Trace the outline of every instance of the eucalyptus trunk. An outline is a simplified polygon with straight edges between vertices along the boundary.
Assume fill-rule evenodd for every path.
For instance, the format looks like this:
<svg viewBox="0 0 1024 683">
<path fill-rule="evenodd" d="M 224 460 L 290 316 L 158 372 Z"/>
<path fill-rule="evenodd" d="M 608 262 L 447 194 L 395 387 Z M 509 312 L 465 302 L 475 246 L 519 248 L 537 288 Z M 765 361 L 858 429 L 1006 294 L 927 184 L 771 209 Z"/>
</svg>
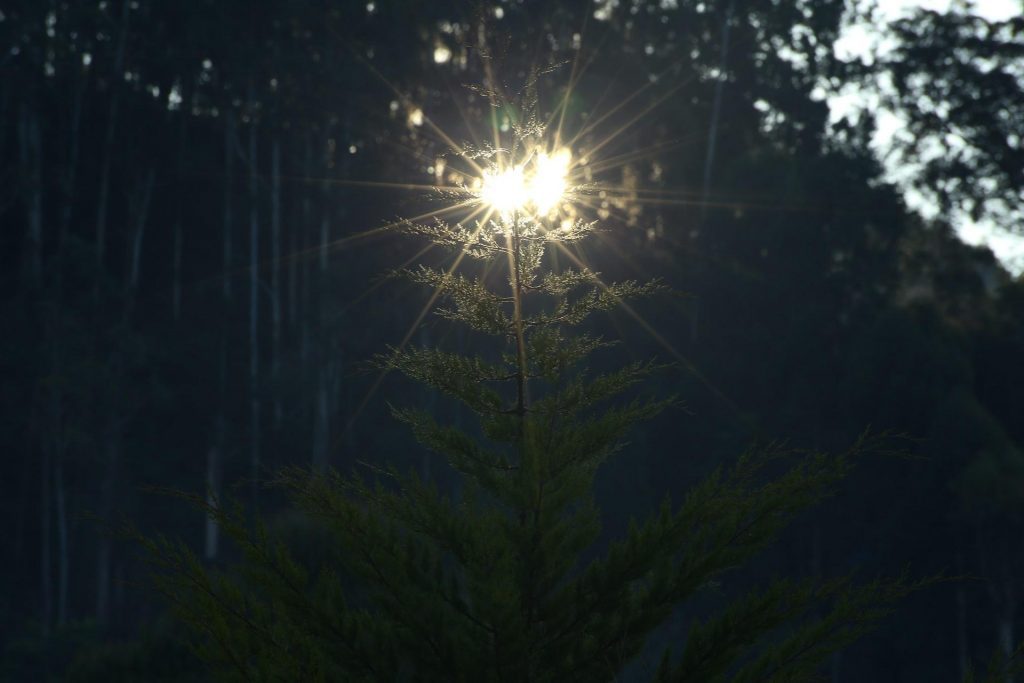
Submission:
<svg viewBox="0 0 1024 683">
<path fill-rule="evenodd" d="M 111 170 L 118 115 L 120 89 L 117 84 L 121 82 L 124 72 L 126 46 L 130 20 L 131 2 L 123 2 L 118 39 L 111 76 L 112 87 L 109 97 L 109 106 L 101 154 L 100 176 L 97 197 L 97 210 L 95 232 L 95 280 L 94 297 L 98 303 L 104 265 L 109 203 Z"/>
<path fill-rule="evenodd" d="M 53 611 L 52 556 L 51 540 L 52 532 L 51 510 L 52 500 L 52 483 L 51 479 L 52 461 L 50 448 L 45 446 L 41 449 L 40 468 L 40 574 L 39 578 L 40 596 L 40 620 L 41 630 L 44 635 L 49 634 L 51 626 Z"/>
<path fill-rule="evenodd" d="M 26 185 L 25 207 L 26 211 L 25 258 L 23 265 L 25 280 L 32 290 L 38 290 L 42 284 L 43 260 L 43 217 L 42 142 L 38 115 L 30 106 L 22 105 L 19 117 L 19 154 L 22 172 Z"/>
<path fill-rule="evenodd" d="M 271 302 L 271 383 L 274 392 L 273 407 L 274 428 L 280 429 L 283 417 L 283 408 L 281 398 L 281 357 L 282 323 L 281 262 L 281 211 L 280 144 L 279 133 L 275 133 L 272 144 L 271 157 Z"/>
<path fill-rule="evenodd" d="M 128 323 L 134 312 L 141 276 L 142 253 L 156 173 L 154 168 L 150 168 L 135 199 L 135 219 L 131 235 L 130 242 L 128 277 L 125 290 L 124 322 Z"/>
<path fill-rule="evenodd" d="M 256 123 L 252 120 L 249 127 L 248 149 L 249 181 L 248 185 L 250 246 L 249 277 L 250 300 L 249 304 L 249 337 L 250 427 L 250 492 L 252 503 L 255 509 L 258 501 L 259 476 L 261 456 L 261 437 L 260 422 L 261 414 L 259 348 L 259 282 L 260 253 L 257 136 Z M 255 114 L 255 105 L 253 85 L 250 80 L 249 91 L 250 113 Z"/>
<path fill-rule="evenodd" d="M 332 351 L 332 333 L 327 318 L 327 308 L 329 288 L 328 250 L 331 228 L 331 204 L 328 197 L 329 183 L 326 177 L 327 170 L 331 167 L 330 147 L 324 144 L 324 165 L 325 179 L 321 184 L 322 203 L 319 230 L 318 261 L 318 323 L 317 327 L 318 339 L 316 344 L 319 370 L 316 374 L 316 387 L 313 430 L 313 449 L 312 460 L 314 469 L 318 471 L 326 470 L 328 463 L 331 438 L 332 380 L 335 370 L 336 359 Z"/>
<path fill-rule="evenodd" d="M 229 111 L 225 116 L 224 135 L 224 185 L 222 235 L 222 294 L 225 304 L 229 303 L 232 297 L 232 278 L 233 256 L 232 234 L 233 212 L 232 203 L 233 181 L 233 151 L 237 143 L 235 139 L 235 123 L 233 114 Z"/>
<path fill-rule="evenodd" d="M 102 454 L 104 469 L 100 492 L 100 520 L 108 520 L 112 516 L 117 488 L 117 479 L 120 467 L 122 443 L 122 426 L 120 417 L 114 413 L 107 417 L 106 425 L 103 434 L 103 447 Z M 102 625 L 108 622 L 110 615 L 110 604 L 111 572 L 113 549 L 113 539 L 107 531 L 100 529 L 98 533 L 98 540 L 96 566 L 95 620 Z"/>
<path fill-rule="evenodd" d="M 176 322 L 180 320 L 182 307 L 183 228 L 182 219 L 182 201 L 177 201 L 175 207 L 175 220 L 173 230 L 173 243 L 172 266 L 173 275 L 172 292 L 172 312 L 173 318 Z M 186 145 L 187 121 L 188 114 L 184 110 L 179 113 L 178 143 L 176 153 L 176 191 L 179 198 L 185 197 L 183 158 L 184 150 Z M 189 97 L 184 97 L 186 103 Z"/>
<path fill-rule="evenodd" d="M 63 465 L 64 448 L 62 443 L 60 450 L 55 461 L 53 471 L 57 520 L 58 576 L 57 626 L 65 626 L 68 621 L 70 558 L 66 484 Z"/>
</svg>

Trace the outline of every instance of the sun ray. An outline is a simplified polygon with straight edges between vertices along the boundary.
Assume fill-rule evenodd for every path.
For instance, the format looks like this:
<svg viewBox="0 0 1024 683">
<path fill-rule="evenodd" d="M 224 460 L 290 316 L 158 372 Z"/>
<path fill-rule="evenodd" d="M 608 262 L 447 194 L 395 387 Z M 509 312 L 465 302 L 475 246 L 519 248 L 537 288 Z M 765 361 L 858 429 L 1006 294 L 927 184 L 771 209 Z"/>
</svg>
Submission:
<svg viewBox="0 0 1024 683">
<path fill-rule="evenodd" d="M 455 106 L 463 123 L 463 129 L 468 132 L 475 146 L 480 147 L 480 140 L 475 127 L 471 125 L 460 97 L 452 87 L 451 82 L 446 80 L 446 82 L 450 96 L 452 102 Z"/>
<path fill-rule="evenodd" d="M 423 123 L 439 137 L 451 149 L 455 151 L 473 168 L 474 172 L 482 173 L 483 169 L 472 160 L 461 145 L 457 143 L 421 109 Z M 393 84 L 372 64 L 357 53 L 353 52 L 358 60 L 388 87 L 402 101 L 407 103 L 414 100 Z"/>
<path fill-rule="evenodd" d="M 657 84 L 660 80 L 660 76 L 670 69 L 666 69 L 654 79 L 649 80 L 621 100 L 614 106 L 582 127 L 570 141 L 569 146 L 575 146 L 581 137 L 593 131 L 605 121 L 629 105 L 632 101 Z M 692 81 L 693 77 L 682 81 L 671 89 L 671 93 Z M 609 90 L 616 79 L 610 79 Z M 607 96 L 607 92 L 600 100 Z"/>
<path fill-rule="evenodd" d="M 556 113 L 560 116 L 554 137 L 554 143 L 556 147 L 561 146 L 562 134 L 569 103 L 573 92 L 587 70 L 594 62 L 610 32 L 606 32 L 599 45 L 590 51 L 590 56 L 584 64 L 579 68 L 580 58 L 583 52 L 582 45 L 589 23 L 590 13 L 585 12 L 579 34 L 580 38 L 580 47 L 576 48 L 569 80 L 565 94 L 559 106 L 553 112 L 548 122 L 550 126 Z"/>
<path fill-rule="evenodd" d="M 341 249 L 354 239 L 365 239 L 402 224 L 433 218 L 474 207 L 466 221 L 486 212 L 482 220 L 477 221 L 474 239 L 497 215 L 506 227 L 514 215 L 538 225 L 556 217 L 578 216 L 572 205 L 618 220 L 631 218 L 624 203 L 691 206 L 699 204 L 697 191 L 633 188 L 601 183 L 573 184 L 587 177 L 650 158 L 692 142 L 692 135 L 601 158 L 600 154 L 697 77 L 683 79 L 653 97 L 641 107 L 639 101 L 673 66 L 668 68 L 580 127 L 567 143 L 563 143 L 572 95 L 598 53 L 576 50 L 568 83 L 559 103 L 547 117 L 544 129 L 554 127 L 545 145 L 515 134 L 508 149 L 502 147 L 505 122 L 510 119 L 517 127 L 532 110 L 534 91 L 525 90 L 526 113 L 513 109 L 504 84 L 497 79 L 488 41 L 481 27 L 479 50 L 485 79 L 483 91 L 489 103 L 494 155 L 480 164 L 436 122 L 425 114 L 417 121 L 461 158 L 463 169 L 449 168 L 461 178 L 454 187 L 430 184 L 369 181 L 336 181 L 337 185 L 417 191 L 444 191 L 470 194 L 463 202 L 338 241 Z M 616 297 L 616 305 L 691 375 L 735 412 L 742 415 L 735 403 L 628 303 Z M 549 257 L 556 265 L 560 258 L 585 269 L 587 258 L 580 244 L 555 241 Z M 405 349 L 444 290 L 443 284 L 435 287 L 396 348 Z M 375 395 L 388 372 L 381 370 L 346 424 L 349 430 Z M 589 136 L 615 117 L 615 128 L 583 151 L 572 149 L 585 136 Z M 375 66 L 356 55 L 407 107 L 414 101 L 385 78 Z M 600 243 L 635 272 L 638 265 L 618 250 L 612 240 L 599 235 Z M 545 164 L 564 153 L 565 163 L 556 180 L 545 175 Z M 479 145 L 476 134 L 458 97 L 451 96 L 474 145 Z M 459 268 L 468 252 L 465 245 L 443 271 L 447 278 Z M 353 305 L 381 285 L 377 282 L 347 305 Z M 595 283 L 603 292 L 613 291 L 595 275 Z M 428 245 L 403 265 L 416 261 L 430 249 Z M 635 103 L 640 110 L 630 115 L 628 108 Z M 494 263 L 485 265 L 483 277 L 487 276 Z M 516 267 L 509 250 L 509 269 Z M 610 85 L 600 102 L 613 92 Z M 529 82 L 527 88 L 539 87 L 539 83 Z M 427 156 L 408 150 L 428 162 Z M 588 28 L 586 15 L 581 32 Z"/>
<path fill-rule="evenodd" d="M 585 156 L 588 158 L 596 154 L 602 149 L 638 123 L 644 117 L 654 110 L 681 89 L 687 85 L 690 79 L 687 79 L 677 84 L 668 90 L 639 112 L 628 120 L 602 141 L 593 147 L 588 149 Z"/>
<path fill-rule="evenodd" d="M 339 179 L 317 179 L 298 177 L 293 177 L 290 179 L 298 181 L 324 183 L 334 186 L 346 186 L 387 189 L 399 189 L 413 191 L 442 191 L 457 192 L 461 190 L 458 187 L 427 184 L 401 183 L 382 181 L 353 180 Z"/>
<path fill-rule="evenodd" d="M 597 161 L 588 161 L 587 165 L 593 173 L 602 173 L 627 164 L 656 156 L 690 143 L 690 140 L 682 139 L 677 139 L 624 153 L 617 156 L 605 157 Z"/>
<path fill-rule="evenodd" d="M 708 378 L 685 356 L 680 352 L 659 332 L 652 326 L 634 309 L 626 302 L 620 298 L 616 297 L 617 305 L 628 315 L 663 348 L 694 377 L 732 410 L 739 415 L 743 414 L 736 403 L 731 399 Z M 581 268 L 589 268 L 581 259 L 559 242 L 556 241 L 552 243 L 574 263 Z M 608 293 L 612 293 L 611 289 L 596 275 L 593 280 L 602 290 Z"/>
<path fill-rule="evenodd" d="M 389 281 L 390 277 L 379 277 L 368 288 L 345 304 L 342 308 L 337 311 L 338 316 L 353 308 L 368 296 Z M 432 250 L 437 245 L 429 243 L 422 248 L 398 266 L 396 270 L 401 270 L 406 268 L 416 262 Z"/>
<path fill-rule="evenodd" d="M 416 330 L 430 311 L 441 294 L 442 286 L 437 286 L 425 304 L 396 348 L 399 352 L 409 343 Z M 379 388 L 389 371 L 385 368 L 381 370 L 365 396 L 349 419 L 346 429 L 351 429 L 355 422 Z M 481 211 L 486 210 L 485 217 L 478 223 L 477 228 L 471 237 L 471 242 L 485 226 L 493 210 L 482 204 L 466 220 L 470 220 Z M 469 251 L 464 247 L 455 257 L 452 264 L 446 271 L 446 277 L 451 277 Z"/>
</svg>

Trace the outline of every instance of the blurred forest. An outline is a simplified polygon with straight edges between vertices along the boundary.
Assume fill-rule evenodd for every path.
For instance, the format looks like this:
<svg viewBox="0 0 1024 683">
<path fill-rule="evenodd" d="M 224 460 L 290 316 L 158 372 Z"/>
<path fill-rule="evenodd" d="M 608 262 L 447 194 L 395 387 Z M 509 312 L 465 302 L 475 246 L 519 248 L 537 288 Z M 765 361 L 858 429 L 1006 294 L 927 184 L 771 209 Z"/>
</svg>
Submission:
<svg viewBox="0 0 1024 683">
<path fill-rule="evenodd" d="M 408 336 L 421 345 L 475 343 L 423 311 L 430 293 L 382 276 L 423 251 L 424 245 L 384 229 L 393 221 L 437 211 L 440 197 L 402 185 L 445 185 L 452 141 L 473 140 L 514 119 L 514 112 L 491 109 L 470 87 L 487 83 L 481 54 L 511 90 L 533 66 L 545 67 L 539 97 L 547 113 L 565 96 L 575 64 L 585 65 L 569 95 L 564 124 L 597 180 L 624 189 L 591 207 L 604 232 L 584 249 L 590 265 L 610 280 L 658 277 L 687 296 L 608 314 L 598 325 L 633 359 L 660 358 L 677 366 L 657 381 L 687 407 L 645 425 L 599 476 L 606 537 L 738 455 L 752 440 L 786 439 L 794 447 L 841 450 L 868 426 L 908 434 L 910 456 L 865 458 L 837 496 L 794 526 L 781 543 L 722 590 L 739 590 L 751 576 L 926 575 L 942 572 L 973 578 L 937 585 L 906 600 L 885 626 L 830 663 L 831 681 L 951 681 L 1022 639 L 1019 609 L 1024 579 L 1024 280 L 1009 273 L 988 250 L 959 242 L 948 218 L 957 210 L 1018 230 L 1024 189 L 1024 18 L 987 22 L 965 6 L 946 14 L 924 11 L 891 27 L 895 48 L 871 61 L 843 63 L 832 51 L 845 16 L 870 10 L 851 0 L 581 0 L 504 2 L 151 0 L 11 0 L 0 9 L 0 372 L 0 518 L 7 521 L 0 576 L 0 678 L 7 680 L 206 680 L 149 582 L 139 547 L 114 532 L 119 520 L 189 542 L 211 565 L 231 560 L 214 523 L 157 488 L 238 498 L 301 547 L 317 541 L 260 481 L 287 464 L 348 470 L 359 461 L 390 462 L 440 479 L 448 475 L 389 418 L 388 402 L 425 406 L 458 424 L 456 406 L 402 379 L 361 370 L 369 357 Z M 871 149 L 872 117 L 830 123 L 827 94 L 882 81 L 891 86 L 881 97 L 907 118 L 896 144 L 914 171 L 912 185 L 938 202 L 940 219 L 926 221 L 909 210 Z M 681 614 L 658 636 L 662 644 L 685 638 L 687 620 Z"/>
</svg>

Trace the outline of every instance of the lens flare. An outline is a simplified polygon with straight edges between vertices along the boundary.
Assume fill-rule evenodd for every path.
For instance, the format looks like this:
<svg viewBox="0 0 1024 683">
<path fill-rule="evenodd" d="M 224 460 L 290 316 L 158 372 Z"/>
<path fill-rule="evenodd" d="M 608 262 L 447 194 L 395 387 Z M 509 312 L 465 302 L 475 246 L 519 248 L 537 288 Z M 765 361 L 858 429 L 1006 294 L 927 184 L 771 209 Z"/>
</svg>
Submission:
<svg viewBox="0 0 1024 683">
<path fill-rule="evenodd" d="M 481 199 L 502 213 L 507 213 L 524 208 L 529 202 L 530 198 L 522 167 L 518 166 L 485 173 L 480 194 Z"/>
<path fill-rule="evenodd" d="M 480 184 L 479 198 L 502 214 L 532 208 L 538 216 L 548 216 L 563 198 L 567 189 L 567 179 L 572 158 L 569 149 L 562 148 L 550 154 L 545 152 L 536 153 L 526 164 L 495 169 L 485 172 Z"/>
<path fill-rule="evenodd" d="M 562 198 L 566 190 L 567 176 L 571 159 L 571 155 L 568 149 L 563 148 L 552 154 L 540 153 L 536 158 L 532 176 L 529 182 L 528 192 L 531 201 L 538 214 L 543 216 L 549 214 Z"/>
</svg>

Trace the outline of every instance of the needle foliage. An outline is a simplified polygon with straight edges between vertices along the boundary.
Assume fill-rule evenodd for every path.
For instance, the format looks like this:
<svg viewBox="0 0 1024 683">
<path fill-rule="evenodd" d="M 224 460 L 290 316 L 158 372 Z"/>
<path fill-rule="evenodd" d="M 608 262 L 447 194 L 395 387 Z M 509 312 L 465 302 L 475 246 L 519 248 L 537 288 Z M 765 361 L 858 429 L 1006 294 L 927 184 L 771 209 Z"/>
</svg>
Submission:
<svg viewBox="0 0 1024 683">
<path fill-rule="evenodd" d="M 206 506 L 241 550 L 241 561 L 228 572 L 207 569 L 185 545 L 162 539 L 147 541 L 160 586 L 195 632 L 201 653 L 225 680 L 364 681 L 613 681 L 640 654 L 651 635 L 681 606 L 770 544 L 794 516 L 826 497 L 848 471 L 855 452 L 869 445 L 862 441 L 844 455 L 805 454 L 781 474 L 767 475 L 784 453 L 775 446 L 752 451 L 630 527 L 625 537 L 601 547 L 599 510 L 593 497 L 595 475 L 604 460 L 619 451 L 631 427 L 672 406 L 673 399 L 642 398 L 643 382 L 659 366 L 635 362 L 603 375 L 586 371 L 587 357 L 612 343 L 573 328 L 627 299 L 656 295 L 664 289 L 658 282 L 605 284 L 588 269 L 549 272 L 543 254 L 590 235 L 596 225 L 579 221 L 550 232 L 543 221 L 524 212 L 471 224 L 409 225 L 409 230 L 470 257 L 488 277 L 420 267 L 402 274 L 440 294 L 439 315 L 494 339 L 492 355 L 467 355 L 434 348 L 397 348 L 376 358 L 381 369 L 397 371 L 459 401 L 477 418 L 470 429 L 439 423 L 434 414 L 409 407 L 394 408 L 394 416 L 459 475 L 460 486 L 448 487 L 378 464 L 362 476 L 287 470 L 276 481 L 289 492 L 297 508 L 324 527 L 331 548 L 319 566 L 305 566 L 291 553 L 285 540 L 246 522 L 242 511 Z M 893 601 L 914 587 L 901 580 L 857 585 L 842 579 L 829 582 L 777 580 L 691 625 L 683 642 L 665 651 L 659 669 L 648 672 L 658 681 L 797 681 L 813 678 L 825 657 L 854 640 L 886 613 Z"/>
</svg>

